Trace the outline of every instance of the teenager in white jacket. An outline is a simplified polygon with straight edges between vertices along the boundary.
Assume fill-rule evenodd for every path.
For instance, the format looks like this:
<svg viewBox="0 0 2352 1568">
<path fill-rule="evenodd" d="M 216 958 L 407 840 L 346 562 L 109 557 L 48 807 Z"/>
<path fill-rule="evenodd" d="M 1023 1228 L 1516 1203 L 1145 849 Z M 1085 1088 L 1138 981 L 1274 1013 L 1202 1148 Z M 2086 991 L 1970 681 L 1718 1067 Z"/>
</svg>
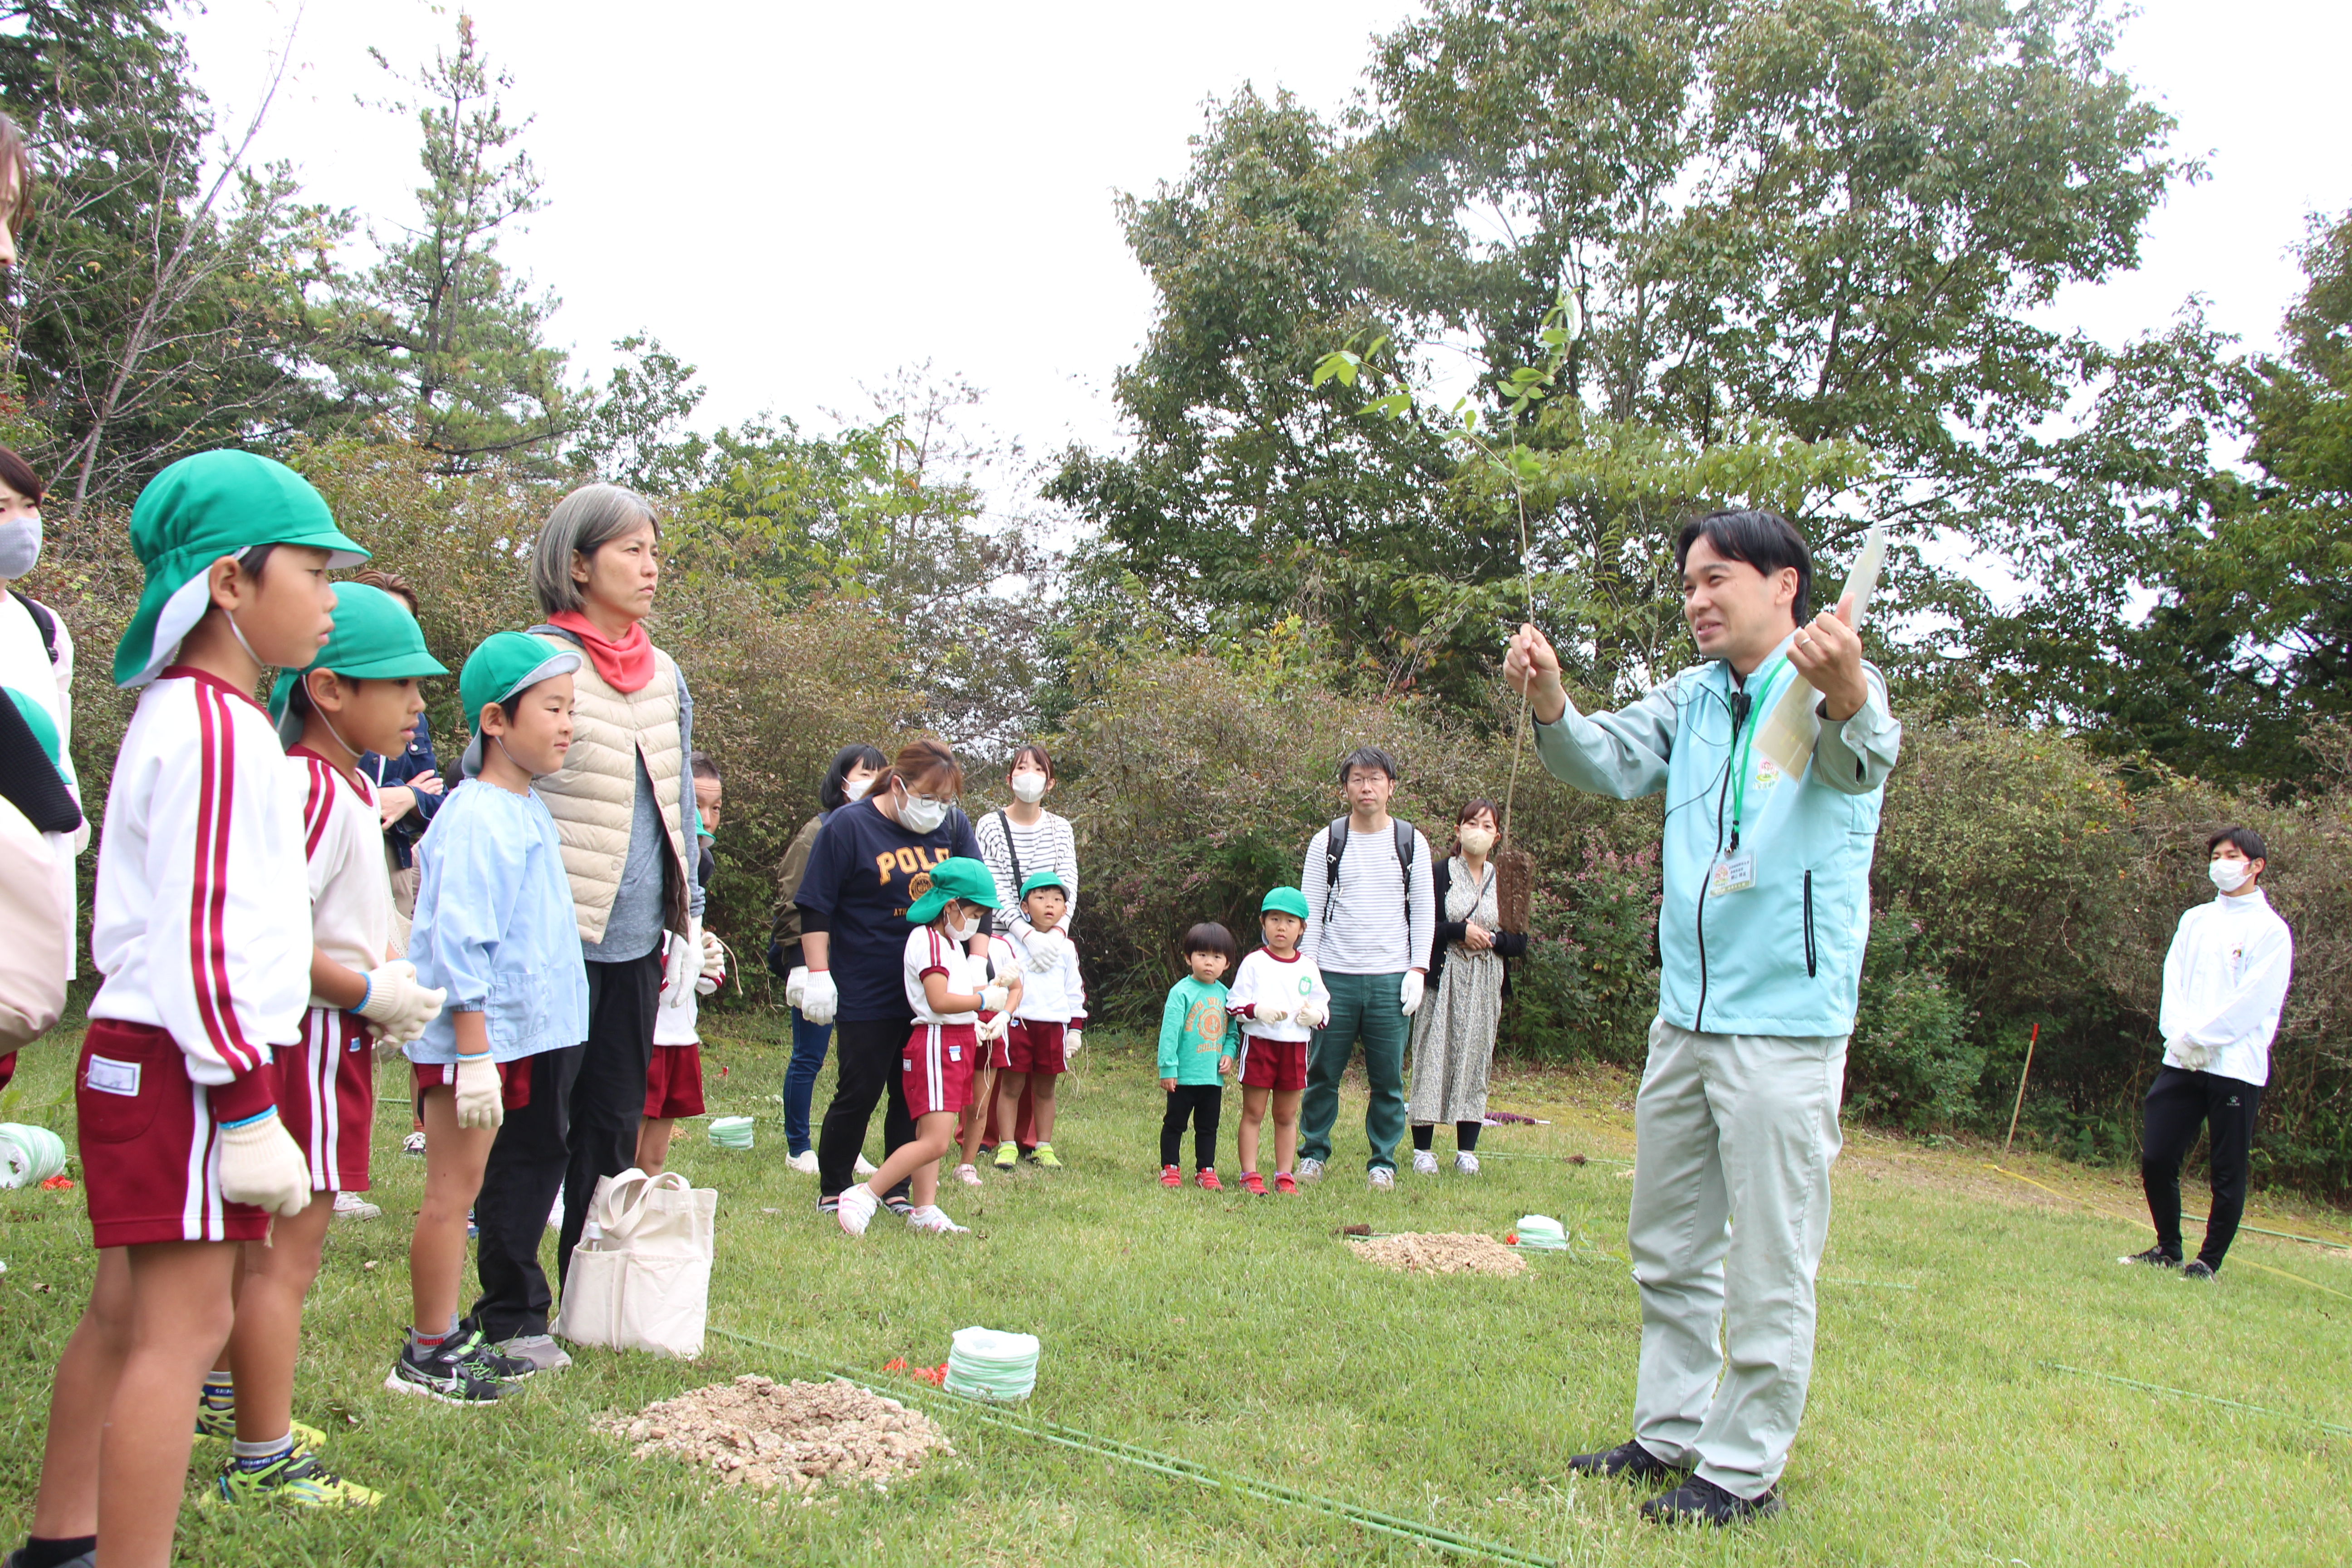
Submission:
<svg viewBox="0 0 2352 1568">
<path fill-rule="evenodd" d="M 2266 847 L 2253 829 L 2233 826 L 2209 840 L 2209 871 L 2219 896 L 2183 913 L 2166 959 L 2158 1025 L 2165 1045 L 2164 1063 L 2145 1101 L 2142 1176 L 2158 1244 L 2126 1261 L 2175 1268 L 2182 1266 L 2180 1169 L 2200 1130 L 2210 1127 L 2210 1215 L 2199 1256 L 2183 1268 L 2184 1279 L 2211 1280 L 2221 1266 L 2241 1221 L 2256 1110 L 2292 971 L 2293 935 L 2257 885 L 2266 867 Z"/>
</svg>

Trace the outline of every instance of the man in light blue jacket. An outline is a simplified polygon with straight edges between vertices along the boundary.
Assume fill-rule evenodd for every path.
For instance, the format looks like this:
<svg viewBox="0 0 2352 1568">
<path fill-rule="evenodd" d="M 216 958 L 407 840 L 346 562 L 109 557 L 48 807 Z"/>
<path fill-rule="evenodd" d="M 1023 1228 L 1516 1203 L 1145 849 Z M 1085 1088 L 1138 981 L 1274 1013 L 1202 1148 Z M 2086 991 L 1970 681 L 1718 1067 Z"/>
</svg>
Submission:
<svg viewBox="0 0 2352 1568">
<path fill-rule="evenodd" d="M 1531 699 L 1538 753 L 1549 772 L 1581 789 L 1622 799 L 1664 794 L 1660 1002 L 1636 1106 L 1637 1151 L 1628 1243 L 1642 1296 L 1643 1331 L 1632 1441 L 1570 1462 L 1579 1473 L 1681 1484 L 1643 1507 L 1650 1519 L 1729 1524 L 1780 1510 L 1778 1486 L 1802 1414 L 1814 1342 L 1816 1273 L 1826 1238 L 1844 1064 L 1869 923 L 1869 875 L 1885 783 L 1900 746 L 1883 678 L 1863 660 L 1850 604 L 1808 620 L 1811 565 L 1805 541 L 1785 519 L 1767 511 L 1728 511 L 1693 521 L 1676 542 L 1686 618 L 1705 660 L 1619 711 L 1586 716 L 1569 707 L 1555 650 L 1531 625 L 1511 640 L 1506 678 Z M 1813 689 L 1820 728 L 1808 764 L 1790 777 L 1756 744 L 1773 703 L 1797 679 Z"/>
</svg>

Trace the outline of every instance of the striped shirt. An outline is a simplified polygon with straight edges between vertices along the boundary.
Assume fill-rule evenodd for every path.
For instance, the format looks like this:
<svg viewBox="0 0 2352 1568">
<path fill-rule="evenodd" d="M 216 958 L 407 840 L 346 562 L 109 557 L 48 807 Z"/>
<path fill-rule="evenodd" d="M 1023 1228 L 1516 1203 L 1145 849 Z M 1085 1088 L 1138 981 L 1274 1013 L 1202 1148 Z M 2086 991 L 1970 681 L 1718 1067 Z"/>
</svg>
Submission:
<svg viewBox="0 0 2352 1568">
<path fill-rule="evenodd" d="M 1326 853 L 1329 826 L 1317 832 L 1307 848 L 1301 881 L 1310 911 L 1299 949 L 1322 973 L 1349 974 L 1388 974 L 1427 966 L 1435 931 L 1435 905 L 1428 842 L 1417 829 L 1412 832 L 1412 866 L 1400 869 L 1392 821 L 1370 834 L 1352 830 L 1341 858 L 1336 889 L 1328 888 Z M 1327 893 L 1336 892 L 1336 900 L 1327 910 Z"/>
<path fill-rule="evenodd" d="M 982 859 L 993 875 L 1003 908 L 997 917 L 996 930 L 1007 930 L 1011 920 L 1019 918 L 1018 897 L 1021 880 L 1040 871 L 1051 871 L 1062 878 L 1068 896 L 1068 907 L 1061 928 L 1068 931 L 1074 925 L 1078 889 L 1074 835 L 1068 819 L 1051 812 L 1043 812 L 1036 823 L 1024 826 L 1003 812 L 990 812 L 974 822 L 974 833 Z"/>
</svg>

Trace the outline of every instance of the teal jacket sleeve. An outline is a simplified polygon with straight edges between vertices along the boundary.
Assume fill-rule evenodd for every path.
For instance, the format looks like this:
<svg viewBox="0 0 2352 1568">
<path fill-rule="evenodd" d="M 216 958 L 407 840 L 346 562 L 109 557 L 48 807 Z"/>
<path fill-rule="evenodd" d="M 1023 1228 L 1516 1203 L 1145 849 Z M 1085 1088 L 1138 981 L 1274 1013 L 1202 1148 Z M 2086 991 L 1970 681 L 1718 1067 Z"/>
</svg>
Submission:
<svg viewBox="0 0 2352 1568">
<path fill-rule="evenodd" d="M 1676 679 L 1652 689 L 1633 704 L 1615 711 L 1584 716 L 1570 704 L 1558 721 L 1533 725 L 1538 755 L 1549 772 L 1580 790 L 1628 800 L 1662 792 L 1665 787 L 1677 721 Z"/>
<path fill-rule="evenodd" d="M 1180 984 L 1171 989 L 1163 1009 L 1157 1055 L 1158 1078 L 1177 1077 L 1183 1032 L 1190 1009 Z"/>
<path fill-rule="evenodd" d="M 1874 667 L 1864 666 L 1869 697 L 1864 707 L 1840 724 L 1822 715 L 1814 750 L 1811 776 L 1822 784 L 1849 795 L 1867 795 L 1882 786 L 1898 759 L 1902 728 L 1892 716 L 1885 679 Z"/>
</svg>

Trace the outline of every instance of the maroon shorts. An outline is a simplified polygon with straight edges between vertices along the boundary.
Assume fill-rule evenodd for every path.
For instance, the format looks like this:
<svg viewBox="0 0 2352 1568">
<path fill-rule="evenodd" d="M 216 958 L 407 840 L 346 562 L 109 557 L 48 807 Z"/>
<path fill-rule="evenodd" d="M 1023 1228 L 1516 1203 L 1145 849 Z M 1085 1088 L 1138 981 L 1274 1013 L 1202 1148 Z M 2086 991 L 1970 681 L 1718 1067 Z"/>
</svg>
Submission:
<svg viewBox="0 0 2352 1568">
<path fill-rule="evenodd" d="M 902 1082 L 909 1114 L 917 1118 L 935 1112 L 961 1113 L 971 1101 L 980 1050 L 973 1025 L 915 1025 L 902 1056 Z"/>
<path fill-rule="evenodd" d="M 646 1119 L 672 1119 L 702 1115 L 706 1108 L 698 1044 L 677 1046 L 656 1045 L 652 1048 L 643 1114 Z"/>
<path fill-rule="evenodd" d="M 5 1089 L 13 1078 L 17 1059 L 17 1051 L 12 1050 L 0 1056 L 0 1089 Z"/>
<path fill-rule="evenodd" d="M 89 1023 L 75 1079 L 79 1149 L 95 1247 L 104 1248 L 177 1241 L 240 1241 L 264 1237 L 270 1216 L 262 1208 L 225 1201 L 220 1192 L 220 1136 L 205 1089 L 190 1081 L 183 1051 L 168 1032 L 156 1026 L 100 1018 Z"/>
<path fill-rule="evenodd" d="M 374 1106 L 373 1038 L 364 1021 L 339 1010 L 314 1007 L 306 1012 L 298 1043 L 277 1048 L 273 1064 L 278 1076 L 278 1104 L 284 1126 L 306 1156 L 314 1192 L 363 1192 L 369 1189 L 369 1142 Z"/>
<path fill-rule="evenodd" d="M 1064 1043 L 1066 1026 L 1062 1023 L 1015 1019 L 1010 1024 L 1003 1037 L 992 1047 L 995 1068 L 1023 1074 L 1060 1074 L 1066 1070 Z"/>
<path fill-rule="evenodd" d="M 1240 1081 L 1244 1088 L 1270 1089 L 1278 1091 L 1302 1090 L 1306 1087 L 1308 1042 L 1281 1040 L 1244 1033 L 1242 1048 Z"/>
<path fill-rule="evenodd" d="M 509 1111 L 523 1109 L 530 1104 L 531 1058 L 528 1057 L 495 1064 L 500 1079 L 502 1109 Z M 412 1063 L 415 1113 L 421 1121 L 424 1093 L 430 1088 L 455 1087 L 456 1064 L 426 1064 Z"/>
</svg>

